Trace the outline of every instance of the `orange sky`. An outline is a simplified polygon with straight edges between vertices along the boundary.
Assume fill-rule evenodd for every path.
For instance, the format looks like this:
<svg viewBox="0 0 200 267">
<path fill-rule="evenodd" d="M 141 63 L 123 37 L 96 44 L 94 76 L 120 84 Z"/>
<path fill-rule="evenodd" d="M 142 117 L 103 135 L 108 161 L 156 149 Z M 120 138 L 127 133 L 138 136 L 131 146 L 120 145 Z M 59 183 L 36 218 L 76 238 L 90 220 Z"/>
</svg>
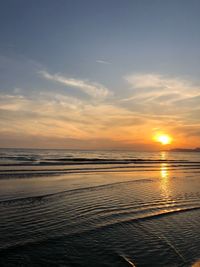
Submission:
<svg viewBox="0 0 200 267">
<path fill-rule="evenodd" d="M 19 6 L 18 1 L 13 1 L 11 13 L 9 4 L 5 1 L 0 10 L 0 27 L 1 31 L 0 58 L 0 147 L 30 147 L 53 148 L 100 149 L 128 149 L 153 150 L 179 147 L 194 148 L 200 145 L 200 81 L 199 77 L 200 39 L 200 18 L 199 14 L 200 2 L 196 1 L 192 5 L 189 0 L 181 4 L 170 1 L 135 1 L 126 1 L 90 1 L 86 3 L 82 1 L 63 1 L 62 6 L 56 1 L 43 2 L 33 1 L 31 7 L 23 0 Z M 155 135 L 161 132 L 170 135 L 174 141 L 169 145 L 163 146 L 153 140 Z"/>
</svg>

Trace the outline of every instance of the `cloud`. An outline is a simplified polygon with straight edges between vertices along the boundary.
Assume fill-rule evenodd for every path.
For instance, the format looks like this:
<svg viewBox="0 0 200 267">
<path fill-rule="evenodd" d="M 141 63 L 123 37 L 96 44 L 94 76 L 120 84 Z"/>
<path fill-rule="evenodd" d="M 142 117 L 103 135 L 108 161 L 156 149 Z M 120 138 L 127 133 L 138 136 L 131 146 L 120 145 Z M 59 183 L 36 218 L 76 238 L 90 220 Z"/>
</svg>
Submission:
<svg viewBox="0 0 200 267">
<path fill-rule="evenodd" d="M 145 120 L 133 112 L 127 110 L 112 103 L 99 102 L 97 106 L 96 101 L 92 102 L 91 100 L 82 100 L 62 94 L 47 92 L 41 92 L 33 98 L 25 96 L 9 95 L 0 94 L 0 101 L 1 105 L 0 112 L 0 132 L 1 136 L 5 132 L 13 132 L 13 136 L 22 134 L 22 136 L 27 135 L 41 136 L 49 138 L 76 138 L 81 140 L 106 139 L 118 140 L 119 141 L 126 139 L 135 140 L 138 138 L 134 133 L 134 129 L 141 127 L 145 124 Z"/>
<path fill-rule="evenodd" d="M 141 109 L 150 111 L 154 110 L 160 113 L 166 112 L 166 114 L 169 112 L 177 112 L 177 107 L 183 106 L 180 110 L 184 110 L 191 103 L 197 104 L 196 103 L 195 99 L 198 99 L 200 94 L 200 86 L 198 86 L 189 81 L 184 79 L 171 77 L 158 74 L 150 74 L 146 73 L 138 74 L 139 73 L 130 75 L 124 77 L 125 80 L 130 86 L 129 90 L 130 94 L 125 98 L 121 99 L 121 102 L 127 105 L 130 105 L 127 103 L 134 103 L 139 111 L 141 111 Z M 186 104 L 184 108 L 184 103 Z"/>
<path fill-rule="evenodd" d="M 96 60 L 97 63 L 109 65 L 112 64 L 110 62 L 103 60 Z"/>
<path fill-rule="evenodd" d="M 190 146 L 195 143 L 198 145 L 199 141 L 199 112 L 200 90 L 200 86 L 188 80 L 183 79 L 179 77 L 171 77 L 158 74 L 144 73 L 140 74 L 136 74 L 128 75 L 124 77 L 125 80 L 129 85 L 127 96 L 119 101 L 122 107 L 126 108 L 133 111 L 138 114 L 138 116 L 145 118 L 145 125 L 150 124 L 170 132 L 177 136 L 176 140 L 176 144 Z"/>
<path fill-rule="evenodd" d="M 65 77 L 59 74 L 51 74 L 46 71 L 41 71 L 39 72 L 45 79 L 54 81 L 62 84 L 68 86 L 72 87 L 77 88 L 83 92 L 93 97 L 98 98 L 103 98 L 109 95 L 110 93 L 108 89 L 102 85 L 101 84 L 83 80 L 78 79 L 70 78 Z"/>
<path fill-rule="evenodd" d="M 134 74 L 126 76 L 124 78 L 131 86 L 134 89 L 144 89 L 148 92 L 154 92 L 152 93 L 159 92 L 160 94 L 167 93 L 181 94 L 185 97 L 191 97 L 193 96 L 200 91 L 200 87 L 195 86 L 195 85 L 188 81 L 184 79 L 178 78 L 173 78 L 166 76 L 158 74 L 153 74 L 144 73 L 140 74 Z M 140 92 L 137 90 L 137 94 L 138 93 Z"/>
<path fill-rule="evenodd" d="M 188 140 L 188 146 L 193 143 L 198 145 L 199 135 L 199 104 L 200 96 L 198 86 L 194 86 L 191 82 L 157 75 L 154 78 L 144 74 L 139 76 L 132 75 L 128 83 L 132 86 L 122 91 L 127 95 L 127 99 L 119 99 L 119 95 L 98 101 L 96 97 L 86 98 L 79 98 L 75 96 L 69 96 L 65 92 L 56 90 L 52 91 L 42 90 L 37 90 L 28 94 L 24 89 L 16 90 L 14 89 L 12 93 L 0 93 L 0 134 L 5 140 L 8 132 L 11 138 L 15 137 L 23 142 L 23 138 L 27 139 L 27 143 L 30 137 L 33 141 L 38 138 L 42 140 L 55 140 L 54 147 L 59 146 L 67 147 L 67 140 L 73 140 L 73 146 L 84 144 L 85 140 L 86 147 L 90 147 L 89 142 L 93 146 L 99 147 L 114 144 L 118 147 L 128 144 L 128 146 L 139 144 L 144 147 L 142 144 L 148 144 L 153 146 L 151 139 L 155 127 L 170 133 L 179 139 L 179 144 L 183 146 L 183 140 Z M 68 85 L 70 80 L 71 86 L 84 90 L 86 85 L 91 85 L 94 90 L 90 82 L 85 82 L 81 80 L 67 79 L 60 75 L 52 75 L 44 71 L 41 75 L 47 79 Z M 147 79 L 144 83 L 142 77 Z"/>
<path fill-rule="evenodd" d="M 198 137 L 198 125 L 192 127 L 191 123 L 191 118 L 177 114 L 172 111 L 171 115 L 162 114 L 158 112 L 135 111 L 119 105 L 112 99 L 113 103 L 92 101 L 88 99 L 83 100 L 60 93 L 46 92 L 41 92 L 33 96 L 13 95 L 0 94 L 0 127 L 1 145 L 5 143 L 12 144 L 16 143 L 23 144 L 23 140 L 27 140 L 27 146 L 32 143 L 32 146 L 39 146 L 48 147 L 66 147 L 76 148 L 84 146 L 89 148 L 108 148 L 112 145 L 113 147 L 129 148 L 139 146 L 144 148 L 146 143 L 151 147 L 151 136 L 153 132 L 153 128 L 157 127 L 173 133 L 177 133 L 180 140 L 184 136 L 188 136 L 189 132 L 195 141 Z M 182 135 L 179 129 L 185 129 Z M 70 146 L 69 140 L 74 140 Z M 41 140 L 37 144 L 36 140 Z M 187 129 L 184 125 L 188 125 Z"/>
<path fill-rule="evenodd" d="M 127 82 L 135 88 L 159 88 L 163 86 L 163 80 L 161 76 L 160 75 L 150 74 L 133 74 L 124 77 Z"/>
</svg>

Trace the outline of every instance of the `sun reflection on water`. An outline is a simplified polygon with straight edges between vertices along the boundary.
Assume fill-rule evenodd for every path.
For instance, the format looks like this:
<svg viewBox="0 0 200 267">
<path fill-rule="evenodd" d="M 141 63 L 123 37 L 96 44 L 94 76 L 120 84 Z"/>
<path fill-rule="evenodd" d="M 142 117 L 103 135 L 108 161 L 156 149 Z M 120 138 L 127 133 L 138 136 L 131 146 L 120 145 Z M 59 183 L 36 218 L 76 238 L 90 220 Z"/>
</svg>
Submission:
<svg viewBox="0 0 200 267">
<path fill-rule="evenodd" d="M 169 173 L 168 166 L 166 163 L 162 163 L 160 168 L 160 172 L 161 178 L 166 179 L 169 177 Z"/>
<path fill-rule="evenodd" d="M 166 151 L 162 151 L 160 155 L 161 160 L 166 160 L 167 158 L 167 152 Z"/>
<path fill-rule="evenodd" d="M 168 164 L 166 163 L 161 163 L 160 170 L 160 176 L 161 188 L 163 195 L 166 199 L 169 199 L 170 195 L 170 190 L 169 175 L 169 171 Z"/>
</svg>

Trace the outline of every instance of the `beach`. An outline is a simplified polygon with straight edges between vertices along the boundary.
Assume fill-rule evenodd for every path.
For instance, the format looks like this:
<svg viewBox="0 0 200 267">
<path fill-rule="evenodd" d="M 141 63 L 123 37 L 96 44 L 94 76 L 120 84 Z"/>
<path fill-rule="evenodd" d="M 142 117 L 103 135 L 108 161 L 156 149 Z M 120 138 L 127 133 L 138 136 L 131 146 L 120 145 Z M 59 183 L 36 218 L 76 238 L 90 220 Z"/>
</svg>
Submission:
<svg viewBox="0 0 200 267">
<path fill-rule="evenodd" d="M 0 226 L 0 266 L 162 266 L 190 266 L 200 258 L 200 161 L 200 153 L 163 152 L 95 151 L 59 150 L 16 149 L 0 149 L 0 211 L 1 215 Z"/>
</svg>

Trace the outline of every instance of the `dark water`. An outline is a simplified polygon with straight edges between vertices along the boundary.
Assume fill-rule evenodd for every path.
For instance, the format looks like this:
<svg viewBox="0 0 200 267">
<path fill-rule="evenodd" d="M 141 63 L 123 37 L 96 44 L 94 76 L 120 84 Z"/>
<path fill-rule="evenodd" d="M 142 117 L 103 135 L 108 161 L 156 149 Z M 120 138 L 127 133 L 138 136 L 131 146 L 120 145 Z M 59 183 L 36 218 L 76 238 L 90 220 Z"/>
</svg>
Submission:
<svg viewBox="0 0 200 267">
<path fill-rule="evenodd" d="M 196 260 L 200 259 L 200 153 L 177 153 L 157 152 L 153 153 L 129 152 L 102 152 L 55 150 L 6 150 L 0 149 L 0 266 L 162 266 L 191 266 Z"/>
</svg>

